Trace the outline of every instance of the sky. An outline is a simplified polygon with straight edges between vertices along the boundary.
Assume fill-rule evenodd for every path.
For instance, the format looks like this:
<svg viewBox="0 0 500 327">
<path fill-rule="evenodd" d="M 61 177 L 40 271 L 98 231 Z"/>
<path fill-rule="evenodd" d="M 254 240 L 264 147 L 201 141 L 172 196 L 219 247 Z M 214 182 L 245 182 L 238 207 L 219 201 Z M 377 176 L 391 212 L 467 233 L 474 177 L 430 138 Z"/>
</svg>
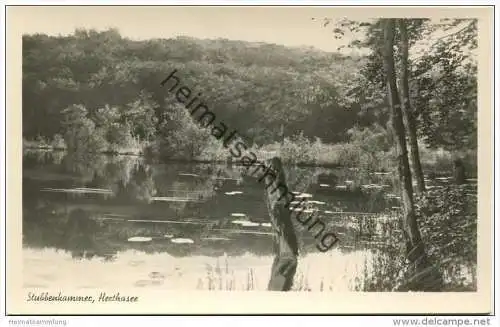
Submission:
<svg viewBox="0 0 500 327">
<path fill-rule="evenodd" d="M 182 35 L 200 38 L 220 38 L 281 44 L 288 46 L 311 46 L 327 51 L 336 51 L 341 42 L 334 39 L 331 28 L 324 28 L 320 21 L 325 15 L 325 8 L 270 8 L 254 7 L 246 8 L 224 7 L 207 7 L 203 8 L 183 7 L 103 7 L 97 8 L 93 7 L 32 7 L 23 12 L 23 21 L 27 22 L 23 28 L 23 33 L 43 33 L 51 35 L 66 34 L 72 33 L 76 28 L 93 28 L 101 30 L 113 27 L 118 28 L 122 35 L 133 39 L 170 38 Z M 320 19 L 313 20 L 313 16 Z"/>
<path fill-rule="evenodd" d="M 42 33 L 53 35 L 65 35 L 73 33 L 76 28 L 103 30 L 110 28 L 117 28 L 122 36 L 137 40 L 156 38 L 174 38 L 178 36 L 187 36 L 213 39 L 217 38 L 272 43 L 293 47 L 298 46 L 314 47 L 326 51 L 337 52 L 339 47 L 352 39 L 348 36 L 340 40 L 335 39 L 332 32 L 333 26 L 322 27 L 323 18 L 337 19 L 344 17 L 354 20 L 364 20 L 387 16 L 397 17 L 405 16 L 438 18 L 463 15 L 466 11 L 436 9 L 431 12 L 425 8 L 406 8 L 404 12 L 399 9 L 375 8 L 303 7 L 205 7 L 171 6 L 167 7 L 109 6 L 32 6 L 28 7 L 9 7 L 7 12 L 12 11 L 23 20 L 22 33 Z M 436 38 L 443 35 L 435 35 L 429 40 L 423 40 L 424 49 Z M 417 48 L 410 50 L 410 58 L 417 54 Z M 345 49 L 341 51 L 345 54 L 352 50 Z"/>
</svg>

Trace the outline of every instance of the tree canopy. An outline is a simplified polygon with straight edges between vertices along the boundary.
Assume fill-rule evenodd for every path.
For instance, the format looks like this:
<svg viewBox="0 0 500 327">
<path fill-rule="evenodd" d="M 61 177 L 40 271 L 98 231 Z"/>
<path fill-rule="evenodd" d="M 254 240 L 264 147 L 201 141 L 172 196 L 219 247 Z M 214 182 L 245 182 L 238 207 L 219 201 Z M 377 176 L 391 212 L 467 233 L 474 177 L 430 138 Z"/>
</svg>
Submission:
<svg viewBox="0 0 500 327">
<path fill-rule="evenodd" d="M 352 47 L 370 49 L 366 54 L 346 55 L 321 51 L 313 48 L 291 48 L 279 45 L 219 39 L 207 40 L 183 37 L 137 41 L 122 37 L 117 29 L 102 31 L 78 29 L 69 36 L 23 35 L 23 137 L 27 140 L 64 138 L 68 147 L 83 146 L 74 142 L 84 135 L 95 150 L 121 148 L 146 143 L 169 144 L 172 152 L 197 154 L 204 146 L 205 134 L 179 113 L 172 96 L 159 83 L 176 68 L 182 82 L 196 93 L 221 120 L 244 137 L 249 144 L 264 145 L 282 141 L 284 137 L 295 137 L 299 133 L 311 140 L 318 138 L 324 143 L 338 143 L 350 141 L 353 131 L 367 127 L 388 126 L 388 106 L 383 87 L 382 57 L 377 44 L 381 30 L 378 22 L 346 22 L 335 27 L 335 38 L 350 32 L 363 36 L 348 45 Z M 416 111 L 418 135 L 428 146 L 452 149 L 475 148 L 477 104 L 476 65 L 473 57 L 462 51 L 464 47 L 473 48 L 477 46 L 474 36 L 477 28 L 475 21 L 446 21 L 440 25 L 432 24 L 425 20 L 408 20 L 408 31 L 411 50 L 437 30 L 452 30 L 451 36 L 441 38 L 432 46 L 426 48 L 419 58 L 410 58 L 410 96 Z M 192 137 L 202 143 L 188 146 L 186 140 Z"/>
</svg>

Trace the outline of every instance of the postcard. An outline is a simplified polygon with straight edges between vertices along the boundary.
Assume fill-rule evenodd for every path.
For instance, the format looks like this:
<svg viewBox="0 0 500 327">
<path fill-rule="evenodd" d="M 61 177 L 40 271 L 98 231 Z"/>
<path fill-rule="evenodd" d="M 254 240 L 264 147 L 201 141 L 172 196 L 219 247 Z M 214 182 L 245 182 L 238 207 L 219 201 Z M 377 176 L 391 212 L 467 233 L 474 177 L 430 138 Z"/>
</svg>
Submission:
<svg viewBox="0 0 500 327">
<path fill-rule="evenodd" d="M 354 314 L 484 314 L 492 311 L 493 101 L 493 7 L 152 6 L 8 6 L 7 11 L 7 140 L 6 257 L 8 314 Z"/>
</svg>

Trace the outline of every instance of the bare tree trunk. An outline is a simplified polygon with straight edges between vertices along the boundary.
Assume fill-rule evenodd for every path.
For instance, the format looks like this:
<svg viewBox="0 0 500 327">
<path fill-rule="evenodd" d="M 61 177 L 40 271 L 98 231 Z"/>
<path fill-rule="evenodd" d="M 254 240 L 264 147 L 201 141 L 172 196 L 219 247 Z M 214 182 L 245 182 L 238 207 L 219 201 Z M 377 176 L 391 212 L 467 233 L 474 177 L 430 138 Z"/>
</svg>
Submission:
<svg viewBox="0 0 500 327">
<path fill-rule="evenodd" d="M 406 243 L 406 256 L 410 263 L 410 276 L 408 281 L 398 289 L 401 290 L 434 290 L 439 289 L 441 282 L 441 277 L 433 267 L 429 268 L 429 264 L 416 219 L 414 208 L 412 182 L 407 149 L 401 106 L 398 94 L 393 51 L 395 27 L 395 19 L 386 19 L 384 27 L 384 69 L 386 74 L 388 95 L 391 112 L 391 121 L 392 127 L 395 137 L 395 142 L 397 153 L 398 171 L 401 188 L 403 207 L 402 225 Z"/>
<path fill-rule="evenodd" d="M 409 45 L 406 21 L 403 19 L 399 19 L 399 24 L 401 39 L 401 50 L 402 54 L 401 58 L 402 62 L 401 81 L 401 97 L 403 117 L 408 133 L 410 146 L 410 155 L 413 171 L 413 175 L 416 181 L 417 187 L 417 192 L 421 193 L 425 192 L 425 185 L 424 176 L 421 165 L 417 138 L 415 117 L 415 113 L 411 105 L 409 94 L 408 57 Z"/>
<path fill-rule="evenodd" d="M 268 169 L 272 169 L 274 174 L 266 175 L 264 180 L 266 187 L 266 201 L 274 234 L 273 235 L 275 257 L 272 267 L 270 280 L 268 286 L 268 290 L 277 291 L 287 291 L 291 289 L 297 266 L 298 248 L 298 243 L 286 197 L 281 197 L 280 192 L 276 192 L 276 187 L 279 185 L 287 187 L 286 181 L 282 164 L 280 158 L 274 157 L 269 162 Z M 271 177 L 276 175 L 276 178 Z"/>
</svg>

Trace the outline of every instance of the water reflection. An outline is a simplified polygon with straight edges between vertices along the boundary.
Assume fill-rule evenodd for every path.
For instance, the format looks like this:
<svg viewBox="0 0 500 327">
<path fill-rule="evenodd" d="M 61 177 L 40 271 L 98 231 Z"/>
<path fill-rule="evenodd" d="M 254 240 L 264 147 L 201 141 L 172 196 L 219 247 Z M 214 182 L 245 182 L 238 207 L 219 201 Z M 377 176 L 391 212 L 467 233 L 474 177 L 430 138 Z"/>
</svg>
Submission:
<svg viewBox="0 0 500 327">
<path fill-rule="evenodd" d="M 26 250 L 64 250 L 76 261 L 114 262 L 126 253 L 134 252 L 137 259 L 147 255 L 162 254 L 177 258 L 210 257 L 216 259 L 222 256 L 233 258 L 245 256 L 272 257 L 272 240 L 263 187 L 241 167 L 223 165 L 174 163 L 168 164 L 148 164 L 141 157 L 67 154 L 60 152 L 31 151 L 24 154 L 23 167 L 23 244 Z M 367 248 L 383 244 L 398 230 L 394 219 L 399 208 L 398 199 L 387 195 L 395 193 L 390 175 L 368 174 L 351 169 L 333 169 L 288 167 L 286 172 L 291 190 L 308 194 L 307 210 L 314 210 L 330 231 L 334 230 L 341 240 L 335 254 L 353 256 Z M 320 255 L 311 234 L 297 223 L 301 256 Z M 264 262 L 270 266 L 272 258 Z"/>
</svg>

